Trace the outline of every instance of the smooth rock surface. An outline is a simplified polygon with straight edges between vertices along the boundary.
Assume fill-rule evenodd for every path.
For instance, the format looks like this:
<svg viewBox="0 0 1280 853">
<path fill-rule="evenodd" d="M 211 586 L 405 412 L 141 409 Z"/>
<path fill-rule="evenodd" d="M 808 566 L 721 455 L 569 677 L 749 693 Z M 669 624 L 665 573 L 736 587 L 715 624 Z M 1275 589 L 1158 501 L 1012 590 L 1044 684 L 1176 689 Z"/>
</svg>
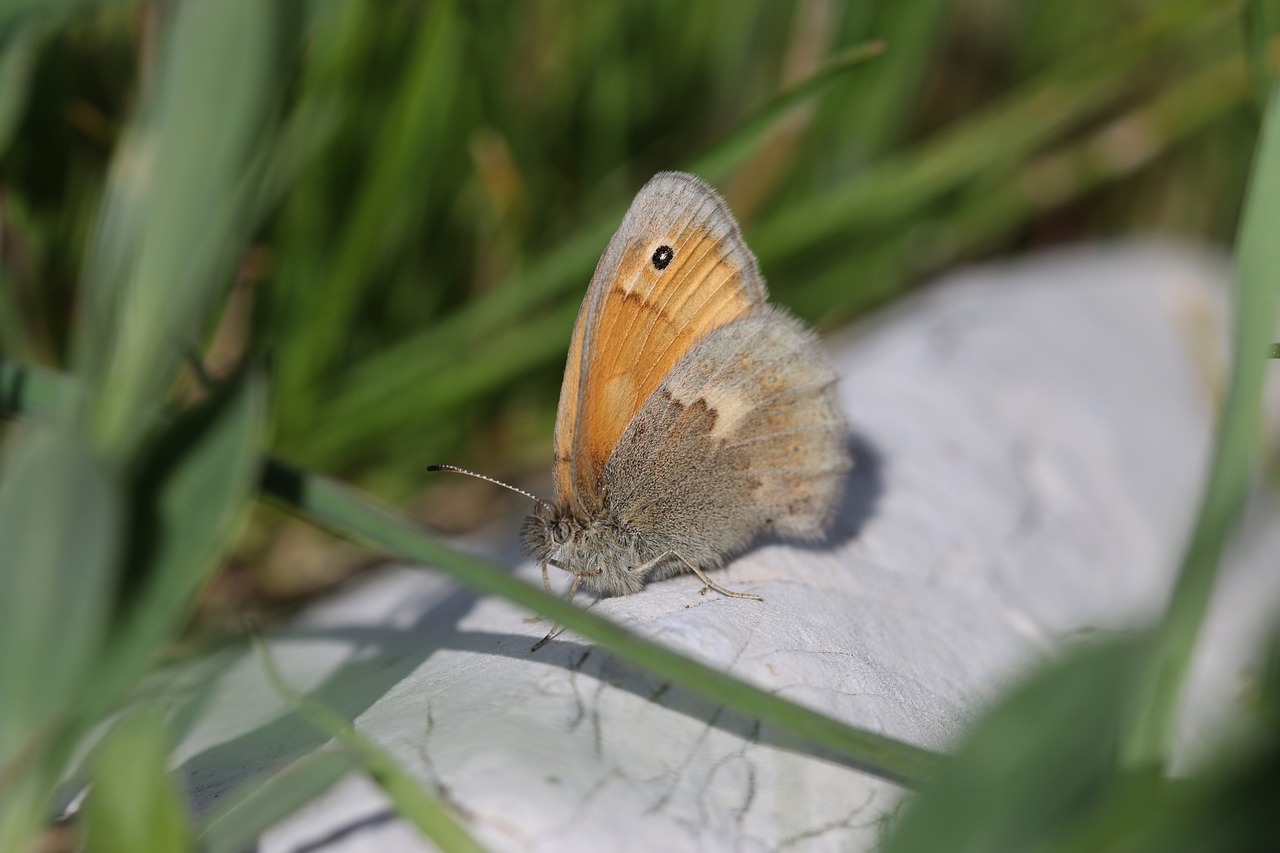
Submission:
<svg viewBox="0 0 1280 853">
<path fill-rule="evenodd" d="M 1018 670 L 1089 631 L 1140 626 L 1162 608 L 1194 508 L 1209 449 L 1212 402 L 1220 389 L 1227 268 L 1214 256 L 1158 243 L 1067 252 L 955 274 L 831 342 L 857 463 L 831 544 L 821 547 L 762 545 L 715 575 L 727 587 L 761 594 L 764 604 L 703 594 L 692 576 L 660 582 L 633 596 L 599 601 L 596 612 L 782 695 L 852 723 L 942 750 Z M 531 655 L 547 626 L 501 600 L 476 598 L 428 571 L 391 569 L 307 613 L 271 644 L 290 682 L 344 714 L 458 809 L 481 842 L 496 850 L 869 850 L 902 791 L 636 670 L 569 633 Z M 324 739 L 285 711 L 251 652 L 221 653 L 179 676 L 187 695 L 179 759 L 198 809 L 207 809 L 245 777 L 319 747 Z M 1229 715 L 1236 684 L 1277 608 L 1277 580 L 1267 558 L 1280 544 L 1266 507 L 1232 556 L 1196 668 L 1182 739 L 1191 750 Z M 375 786 L 352 777 L 261 839 L 261 851 L 419 850 L 430 846 L 398 820 Z M 513 518 L 492 551 L 508 553 L 520 521 Z M 536 585 L 537 569 L 523 562 L 516 571 Z"/>
</svg>

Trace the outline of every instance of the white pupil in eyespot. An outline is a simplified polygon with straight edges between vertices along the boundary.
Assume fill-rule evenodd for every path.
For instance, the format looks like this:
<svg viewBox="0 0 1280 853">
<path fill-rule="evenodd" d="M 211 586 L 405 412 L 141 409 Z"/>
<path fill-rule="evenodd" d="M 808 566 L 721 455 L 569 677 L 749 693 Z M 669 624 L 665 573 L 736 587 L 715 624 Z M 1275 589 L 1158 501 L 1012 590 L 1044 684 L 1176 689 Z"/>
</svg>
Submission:
<svg viewBox="0 0 1280 853">
<path fill-rule="evenodd" d="M 665 269 L 670 263 L 674 257 L 674 251 L 668 246 L 664 245 L 659 247 L 655 250 L 651 260 L 654 267 L 659 270 Z"/>
</svg>

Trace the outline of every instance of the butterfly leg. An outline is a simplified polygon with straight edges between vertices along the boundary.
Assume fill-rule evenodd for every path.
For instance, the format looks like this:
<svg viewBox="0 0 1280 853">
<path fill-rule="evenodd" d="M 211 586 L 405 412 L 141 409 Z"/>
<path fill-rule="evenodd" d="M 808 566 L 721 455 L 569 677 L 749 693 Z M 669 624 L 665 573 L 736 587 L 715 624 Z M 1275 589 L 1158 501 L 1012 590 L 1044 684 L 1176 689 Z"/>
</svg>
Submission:
<svg viewBox="0 0 1280 853">
<path fill-rule="evenodd" d="M 669 557 L 673 557 L 679 560 L 706 585 L 701 593 L 705 594 L 706 588 L 712 589 L 728 597 L 763 601 L 762 597 L 756 594 L 733 591 L 722 586 L 712 580 L 698 567 L 694 565 L 677 552 L 673 551 L 669 551 L 648 564 L 648 568 L 654 566 Z"/>
<path fill-rule="evenodd" d="M 549 594 L 554 594 L 550 586 L 547 569 L 548 565 L 558 568 L 563 568 L 554 560 L 546 560 L 541 566 L 542 579 L 545 591 Z M 543 619 L 540 615 L 535 614 L 524 619 L 525 624 L 530 624 L 537 623 Z"/>
<path fill-rule="evenodd" d="M 575 594 L 581 583 L 584 577 L 602 574 L 602 570 L 593 570 L 595 571 L 575 572 L 573 578 L 570 588 L 565 597 L 566 603 L 571 603 Z M 532 647 L 530 651 L 535 652 L 548 643 L 561 630 L 562 626 L 557 621 L 552 627 L 547 634 Z"/>
<path fill-rule="evenodd" d="M 547 567 L 549 563 L 554 565 L 554 561 L 544 561 L 541 566 L 542 579 L 545 591 L 549 594 L 553 594 L 549 581 Z M 536 613 L 524 619 L 524 624 L 533 624 L 542 620 L 541 616 Z"/>
</svg>

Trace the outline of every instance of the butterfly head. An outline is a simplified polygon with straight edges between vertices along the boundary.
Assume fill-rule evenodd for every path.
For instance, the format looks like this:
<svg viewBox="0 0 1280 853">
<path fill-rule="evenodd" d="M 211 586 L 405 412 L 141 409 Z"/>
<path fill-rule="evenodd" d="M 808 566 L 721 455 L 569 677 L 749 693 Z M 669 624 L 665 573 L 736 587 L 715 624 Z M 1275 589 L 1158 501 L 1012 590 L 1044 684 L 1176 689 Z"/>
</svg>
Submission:
<svg viewBox="0 0 1280 853">
<path fill-rule="evenodd" d="M 576 580 L 586 591 L 608 595 L 625 594 L 637 591 L 643 586 L 642 577 L 629 570 L 644 563 L 643 541 L 608 518 L 580 518 L 567 507 L 539 499 L 533 513 L 526 517 L 522 531 L 522 541 L 525 553 L 540 564 L 553 566 L 574 575 Z"/>
<path fill-rule="evenodd" d="M 544 499 L 538 499 L 533 513 L 526 517 L 522 531 L 522 540 L 525 553 L 541 563 L 551 563 L 557 560 L 566 544 L 573 538 L 575 530 L 581 526 L 573 524 L 571 518 L 563 509 Z"/>
</svg>

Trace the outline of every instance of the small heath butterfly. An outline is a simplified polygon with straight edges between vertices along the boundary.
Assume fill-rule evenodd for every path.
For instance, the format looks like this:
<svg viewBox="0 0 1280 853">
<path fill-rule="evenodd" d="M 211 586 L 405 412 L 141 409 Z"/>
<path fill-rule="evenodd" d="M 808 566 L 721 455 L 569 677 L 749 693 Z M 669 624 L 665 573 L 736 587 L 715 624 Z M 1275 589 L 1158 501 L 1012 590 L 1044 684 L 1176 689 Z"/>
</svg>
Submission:
<svg viewBox="0 0 1280 853">
<path fill-rule="evenodd" d="M 819 538 L 834 511 L 849 463 L 845 421 L 835 398 L 835 377 L 810 330 L 769 303 L 758 265 L 724 199 L 692 174 L 668 172 L 656 175 L 639 192 L 599 262 L 576 321 L 561 390 L 554 435 L 554 501 L 538 500 L 522 531 L 524 551 L 545 569 L 550 565 L 573 574 L 570 596 L 580 587 L 602 596 L 635 593 L 650 581 L 684 571 L 694 572 L 707 586 L 734 597 L 759 598 L 723 588 L 704 574 L 766 531 L 801 541 Z"/>
</svg>

